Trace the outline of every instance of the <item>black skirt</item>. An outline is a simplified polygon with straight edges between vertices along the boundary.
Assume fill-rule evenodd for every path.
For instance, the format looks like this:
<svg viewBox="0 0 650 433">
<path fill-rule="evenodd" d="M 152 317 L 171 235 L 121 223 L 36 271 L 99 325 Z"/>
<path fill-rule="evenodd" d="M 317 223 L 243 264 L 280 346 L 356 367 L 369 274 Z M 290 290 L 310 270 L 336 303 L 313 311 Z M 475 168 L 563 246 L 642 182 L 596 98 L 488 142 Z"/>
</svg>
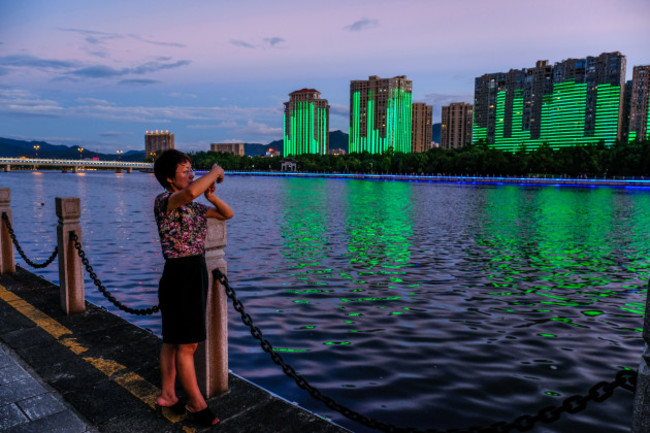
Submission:
<svg viewBox="0 0 650 433">
<path fill-rule="evenodd" d="M 204 255 L 166 259 L 162 277 L 160 281 L 158 295 L 162 318 L 162 334 L 164 343 L 173 344 L 186 344 L 202 342 L 206 339 L 206 308 L 208 285 L 208 275 Z"/>
</svg>

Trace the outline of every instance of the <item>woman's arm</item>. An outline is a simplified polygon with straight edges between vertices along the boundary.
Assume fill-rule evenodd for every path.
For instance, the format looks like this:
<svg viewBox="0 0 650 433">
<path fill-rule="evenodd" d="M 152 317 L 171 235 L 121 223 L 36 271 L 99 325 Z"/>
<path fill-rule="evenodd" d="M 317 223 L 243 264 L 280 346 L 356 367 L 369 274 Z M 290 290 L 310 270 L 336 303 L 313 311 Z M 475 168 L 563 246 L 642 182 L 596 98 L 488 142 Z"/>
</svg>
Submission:
<svg viewBox="0 0 650 433">
<path fill-rule="evenodd" d="M 224 170 L 219 165 L 215 163 L 207 174 L 193 181 L 185 188 L 174 192 L 169 198 L 167 209 L 168 212 L 176 208 L 184 205 L 192 201 L 207 190 L 212 185 L 213 187 L 216 181 L 223 180 L 224 176 Z"/>
<path fill-rule="evenodd" d="M 207 218 L 216 218 L 222 220 L 226 220 L 232 218 L 234 215 L 232 208 L 222 200 L 214 194 L 215 189 L 216 191 L 216 187 L 213 183 L 205 192 L 204 195 L 207 200 L 215 206 L 213 208 L 209 208 L 206 214 Z"/>
</svg>

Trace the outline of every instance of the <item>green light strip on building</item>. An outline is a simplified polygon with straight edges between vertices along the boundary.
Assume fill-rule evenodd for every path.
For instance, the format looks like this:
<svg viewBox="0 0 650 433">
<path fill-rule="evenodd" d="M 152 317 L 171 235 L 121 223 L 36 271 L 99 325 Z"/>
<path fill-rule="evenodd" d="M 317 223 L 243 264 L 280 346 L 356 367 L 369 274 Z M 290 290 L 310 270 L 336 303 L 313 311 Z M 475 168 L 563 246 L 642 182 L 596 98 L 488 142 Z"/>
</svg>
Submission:
<svg viewBox="0 0 650 433">
<path fill-rule="evenodd" d="M 361 123 L 361 92 L 354 92 L 352 96 L 351 119 L 349 142 L 349 152 L 356 152 L 367 151 L 374 154 L 386 152 L 391 146 L 395 152 L 411 153 L 412 113 L 412 94 L 402 89 L 389 89 L 389 94 L 386 103 L 386 113 L 377 112 L 377 96 L 375 92 L 369 91 L 367 97 L 365 122 L 366 126 L 362 136 Z"/>
<path fill-rule="evenodd" d="M 620 92 L 618 87 L 607 84 L 597 86 L 596 119 L 595 134 L 599 139 L 609 143 L 615 142 L 619 125 L 618 122 L 618 115 L 620 108 Z"/>
<path fill-rule="evenodd" d="M 289 116 L 289 133 L 287 133 L 286 122 L 286 113 L 283 126 L 284 138 L 284 153 L 286 156 L 303 154 L 307 153 L 316 154 L 325 154 L 327 150 L 327 109 L 317 109 L 314 103 L 310 102 L 296 102 Z"/>
<path fill-rule="evenodd" d="M 593 135 L 587 136 L 585 132 L 585 120 L 587 101 L 587 85 L 568 81 L 554 85 L 552 94 L 543 96 L 541 114 L 540 139 L 530 139 L 530 131 L 523 130 L 523 92 L 520 88 L 515 91 L 513 100 L 511 130 L 505 131 L 506 106 L 505 108 L 506 90 L 497 93 L 494 143 L 490 144 L 491 147 L 508 151 L 516 151 L 523 145 L 529 150 L 534 150 L 543 143 L 547 143 L 553 148 L 581 145 L 603 141 L 609 146 L 615 142 L 618 129 L 618 114 L 620 110 L 620 87 L 607 84 L 598 86 L 596 93 L 595 124 Z M 473 144 L 487 137 L 487 128 L 481 127 L 473 123 Z"/>
</svg>

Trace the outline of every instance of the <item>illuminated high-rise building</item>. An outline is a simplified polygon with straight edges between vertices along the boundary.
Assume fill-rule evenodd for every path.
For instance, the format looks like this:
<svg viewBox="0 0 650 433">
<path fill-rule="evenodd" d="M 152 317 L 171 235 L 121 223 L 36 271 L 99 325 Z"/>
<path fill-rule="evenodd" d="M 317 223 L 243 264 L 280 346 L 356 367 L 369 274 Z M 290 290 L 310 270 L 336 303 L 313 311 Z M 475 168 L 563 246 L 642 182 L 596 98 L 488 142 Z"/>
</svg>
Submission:
<svg viewBox="0 0 650 433">
<path fill-rule="evenodd" d="M 159 156 L 164 150 L 174 149 L 174 135 L 168 131 L 160 131 L 156 130 L 154 131 L 146 131 L 145 138 L 145 155 L 153 157 Z"/>
<path fill-rule="evenodd" d="M 473 105 L 468 103 L 458 102 L 442 107 L 441 124 L 441 147 L 446 148 L 459 148 L 472 143 L 472 131 Z"/>
<path fill-rule="evenodd" d="M 535 68 L 511 70 L 507 73 L 486 74 L 475 79 L 475 99 L 472 143 L 485 140 L 489 146 L 504 150 L 533 149 L 545 142 L 554 148 L 601 142 L 610 145 L 622 136 L 622 108 L 626 59 L 619 51 L 580 59 L 568 59 L 550 66 L 547 61 L 538 61 Z"/>
<path fill-rule="evenodd" d="M 412 129 L 411 152 L 418 153 L 425 152 L 431 148 L 432 136 L 432 124 L 433 106 L 422 103 L 412 103 Z"/>
<path fill-rule="evenodd" d="M 633 70 L 632 89 L 630 95 L 630 112 L 628 140 L 650 140 L 650 65 L 644 66 L 635 66 Z"/>
<path fill-rule="evenodd" d="M 411 153 L 412 129 L 412 82 L 405 75 L 385 79 L 374 76 L 370 76 L 368 80 L 352 80 L 350 86 L 350 110 L 349 153 L 358 152 L 381 153 L 391 148 L 396 152 Z"/>
<path fill-rule="evenodd" d="M 329 108 L 328 101 L 320 98 L 320 91 L 305 88 L 291 93 L 289 102 L 285 102 L 284 123 L 284 148 L 283 152 L 285 156 L 304 154 L 327 154 L 329 150 Z"/>
</svg>

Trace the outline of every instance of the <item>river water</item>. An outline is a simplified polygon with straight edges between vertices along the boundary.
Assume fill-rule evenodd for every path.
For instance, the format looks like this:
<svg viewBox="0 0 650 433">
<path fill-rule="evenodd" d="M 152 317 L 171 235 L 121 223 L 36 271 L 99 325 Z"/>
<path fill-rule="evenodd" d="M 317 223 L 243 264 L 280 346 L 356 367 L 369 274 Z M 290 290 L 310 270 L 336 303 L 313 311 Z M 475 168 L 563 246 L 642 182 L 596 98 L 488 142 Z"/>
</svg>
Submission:
<svg viewBox="0 0 650 433">
<path fill-rule="evenodd" d="M 464 184 L 231 176 L 216 191 L 234 208 L 236 216 L 228 222 L 228 277 L 255 323 L 289 364 L 325 394 L 367 416 L 400 426 L 449 429 L 507 421 L 559 403 L 573 394 L 584 395 L 595 382 L 611 381 L 620 368 L 637 368 L 641 359 L 643 314 L 650 261 L 650 189 Z M 44 261 L 56 244 L 55 197 L 81 197 L 83 246 L 104 285 L 131 308 L 154 306 L 163 263 L 152 211 L 153 199 L 161 190 L 152 174 L 72 173 L 17 171 L 0 174 L 0 187 L 11 187 L 15 232 L 31 260 Z M 370 431 L 316 402 L 272 363 L 230 308 L 230 367 L 233 371 L 356 432 Z M 533 432 L 629 432 L 633 393 L 618 388 L 612 398 L 549 425 L 537 426 Z M 159 316 L 139 317 L 123 313 L 123 318 L 160 334 Z M 86 277 L 87 300 L 122 315 L 103 298 Z M 17 256 L 18 264 L 58 284 L 56 261 L 44 270 L 32 270 Z"/>
</svg>

